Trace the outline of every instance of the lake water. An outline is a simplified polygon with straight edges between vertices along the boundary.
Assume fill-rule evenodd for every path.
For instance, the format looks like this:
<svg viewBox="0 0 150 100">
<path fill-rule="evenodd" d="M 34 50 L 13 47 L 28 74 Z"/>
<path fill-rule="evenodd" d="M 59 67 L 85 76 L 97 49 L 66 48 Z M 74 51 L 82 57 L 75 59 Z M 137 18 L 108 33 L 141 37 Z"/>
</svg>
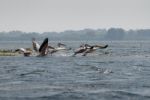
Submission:
<svg viewBox="0 0 150 100">
<path fill-rule="evenodd" d="M 107 44 L 110 46 L 106 49 L 97 51 L 92 54 L 87 55 L 86 57 L 79 55 L 72 57 L 73 51 L 65 52 L 58 52 L 52 56 L 40 57 L 24 57 L 22 56 L 0 57 L 0 100 L 150 100 L 150 41 L 114 41 L 104 41 L 100 42 L 96 41 L 92 42 L 78 41 L 80 42 L 63 42 L 74 49 L 83 43 L 98 44 Z M 12 42 L 0 42 L 0 49 L 14 49 L 22 47 L 30 47 L 32 46 L 30 41 Z M 50 44 L 55 44 L 58 42 L 51 42 L 50 40 Z"/>
</svg>

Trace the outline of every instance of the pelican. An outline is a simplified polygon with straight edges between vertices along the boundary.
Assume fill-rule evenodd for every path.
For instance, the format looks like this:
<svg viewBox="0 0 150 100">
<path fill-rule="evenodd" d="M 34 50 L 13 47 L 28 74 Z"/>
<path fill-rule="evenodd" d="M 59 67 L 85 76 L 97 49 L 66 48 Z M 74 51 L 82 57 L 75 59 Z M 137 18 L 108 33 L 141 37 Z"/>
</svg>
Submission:
<svg viewBox="0 0 150 100">
<path fill-rule="evenodd" d="M 21 53 L 19 54 L 24 54 L 24 56 L 28 56 L 27 57 L 31 55 L 32 51 L 32 50 L 27 49 L 29 48 L 24 49 L 26 48 L 18 48 L 20 49 L 16 49 L 15 51 Z"/>
<path fill-rule="evenodd" d="M 93 46 L 87 45 L 88 47 L 85 51 L 82 56 L 85 56 L 89 53 L 91 53 L 97 50 L 98 49 L 104 49 L 108 47 L 108 45 L 91 45 Z"/>
<path fill-rule="evenodd" d="M 84 44 L 80 45 L 80 46 L 77 50 L 76 49 L 73 55 L 74 57 L 76 54 L 83 53 L 82 57 L 83 56 L 85 56 L 89 53 L 91 53 L 97 50 L 98 49 L 104 49 L 108 47 L 108 45 L 91 45 L 87 44 Z"/>
<path fill-rule="evenodd" d="M 104 49 L 108 47 L 108 45 L 94 45 L 84 44 L 84 47 L 85 45 L 88 49 L 89 48 L 93 46 L 93 49 Z"/>
<path fill-rule="evenodd" d="M 41 45 L 37 44 L 39 43 L 35 41 L 35 38 L 33 38 L 32 41 L 32 43 L 34 51 L 36 51 L 37 54 L 38 52 L 38 56 L 46 56 L 48 53 L 48 38 L 45 38 L 42 44 Z"/>
<path fill-rule="evenodd" d="M 51 46 L 48 46 L 48 50 L 51 55 L 56 52 L 58 51 L 53 47 Z"/>
<path fill-rule="evenodd" d="M 86 50 L 84 51 L 82 56 L 85 56 L 89 53 L 91 53 L 95 51 L 97 49 L 94 49 L 94 46 L 89 47 L 91 48 L 86 48 Z"/>
<path fill-rule="evenodd" d="M 83 45 L 79 45 L 81 46 L 77 49 L 75 51 L 73 55 L 74 56 L 80 53 L 81 53 L 85 52 L 88 47 L 89 46 Z"/>
<path fill-rule="evenodd" d="M 66 45 L 61 43 L 59 43 L 58 42 L 57 47 L 55 47 L 49 46 L 49 52 L 52 56 L 52 54 L 57 52 L 60 51 L 67 50 L 71 50 L 71 48 L 66 48 Z"/>
<path fill-rule="evenodd" d="M 58 43 L 56 48 L 55 49 L 59 51 L 60 50 L 71 50 L 71 48 L 67 48 L 65 44 L 59 43 Z"/>
<path fill-rule="evenodd" d="M 35 40 L 36 39 L 32 39 L 33 48 L 37 53 L 38 51 L 38 56 L 46 56 L 48 53 L 48 38 L 45 38 L 42 44 L 41 43 L 41 47 Z M 24 49 L 26 48 L 20 48 L 14 51 L 19 51 L 20 54 L 24 54 L 24 56 L 30 56 L 32 54 L 32 50 L 29 48 Z"/>
<path fill-rule="evenodd" d="M 89 53 L 91 53 L 97 50 L 98 49 L 104 49 L 108 47 L 108 45 L 91 45 L 93 46 L 87 45 L 90 47 L 88 48 L 87 48 L 83 55 L 84 56 L 85 56 Z"/>
<path fill-rule="evenodd" d="M 58 47 L 65 46 L 67 45 L 60 43 L 57 44 Z"/>
</svg>

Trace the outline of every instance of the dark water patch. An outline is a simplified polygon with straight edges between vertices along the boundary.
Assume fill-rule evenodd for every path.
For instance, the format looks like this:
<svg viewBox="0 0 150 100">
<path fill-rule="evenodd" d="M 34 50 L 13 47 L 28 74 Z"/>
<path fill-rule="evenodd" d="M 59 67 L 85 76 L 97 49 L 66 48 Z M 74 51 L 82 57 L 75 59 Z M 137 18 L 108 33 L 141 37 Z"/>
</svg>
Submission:
<svg viewBox="0 0 150 100">
<path fill-rule="evenodd" d="M 45 70 L 35 70 L 27 73 L 23 73 L 18 76 L 22 76 L 21 77 L 28 75 L 33 74 L 42 74 L 40 73 L 45 72 Z"/>
</svg>

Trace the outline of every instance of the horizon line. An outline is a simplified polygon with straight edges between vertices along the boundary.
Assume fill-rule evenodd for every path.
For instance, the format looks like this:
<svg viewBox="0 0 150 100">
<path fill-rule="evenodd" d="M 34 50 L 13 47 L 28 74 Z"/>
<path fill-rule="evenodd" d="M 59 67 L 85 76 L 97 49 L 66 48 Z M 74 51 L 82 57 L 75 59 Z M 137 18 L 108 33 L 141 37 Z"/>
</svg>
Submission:
<svg viewBox="0 0 150 100">
<path fill-rule="evenodd" d="M 90 28 L 76 29 L 68 29 L 61 31 L 45 31 L 41 32 L 35 31 L 25 31 L 17 29 L 11 30 L 5 31 L 7 30 L 0 31 L 0 33 L 5 32 L 3 33 L 15 32 L 13 31 L 18 31 L 26 33 L 38 33 L 42 34 L 43 33 L 50 32 L 59 33 L 69 31 L 79 31 L 88 29 L 91 30 L 106 30 L 106 31 L 113 28 L 116 29 L 123 29 L 124 31 L 128 31 L 132 30 L 136 31 L 137 30 L 149 30 L 150 28 L 135 28 L 127 29 L 119 27 L 111 27 L 109 28 Z"/>
</svg>

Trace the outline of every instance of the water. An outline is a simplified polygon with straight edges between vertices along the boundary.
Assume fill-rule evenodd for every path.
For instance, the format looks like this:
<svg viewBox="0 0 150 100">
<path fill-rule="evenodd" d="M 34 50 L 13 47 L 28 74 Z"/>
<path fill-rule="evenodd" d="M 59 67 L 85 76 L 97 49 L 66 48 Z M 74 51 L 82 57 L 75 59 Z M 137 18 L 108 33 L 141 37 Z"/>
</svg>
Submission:
<svg viewBox="0 0 150 100">
<path fill-rule="evenodd" d="M 88 42 L 94 44 L 101 43 L 110 45 L 107 49 L 98 51 L 85 57 L 79 55 L 75 57 L 71 57 L 73 51 L 67 52 L 60 52 L 52 56 L 42 57 L 25 57 L 21 56 L 9 57 L 0 57 L 0 100 L 143 100 L 150 100 L 150 41 L 143 41 L 139 42 L 133 41 L 128 42 L 126 41 L 122 42 L 118 41 L 114 42 L 109 41 L 109 42 L 104 41 L 102 42 Z M 11 48 L 15 49 L 21 47 L 31 47 L 30 41 L 26 42 L 0 42 L 0 48 L 10 49 Z M 73 48 L 78 47 L 82 42 L 64 42 Z M 57 42 L 49 42 L 52 44 Z"/>
</svg>

